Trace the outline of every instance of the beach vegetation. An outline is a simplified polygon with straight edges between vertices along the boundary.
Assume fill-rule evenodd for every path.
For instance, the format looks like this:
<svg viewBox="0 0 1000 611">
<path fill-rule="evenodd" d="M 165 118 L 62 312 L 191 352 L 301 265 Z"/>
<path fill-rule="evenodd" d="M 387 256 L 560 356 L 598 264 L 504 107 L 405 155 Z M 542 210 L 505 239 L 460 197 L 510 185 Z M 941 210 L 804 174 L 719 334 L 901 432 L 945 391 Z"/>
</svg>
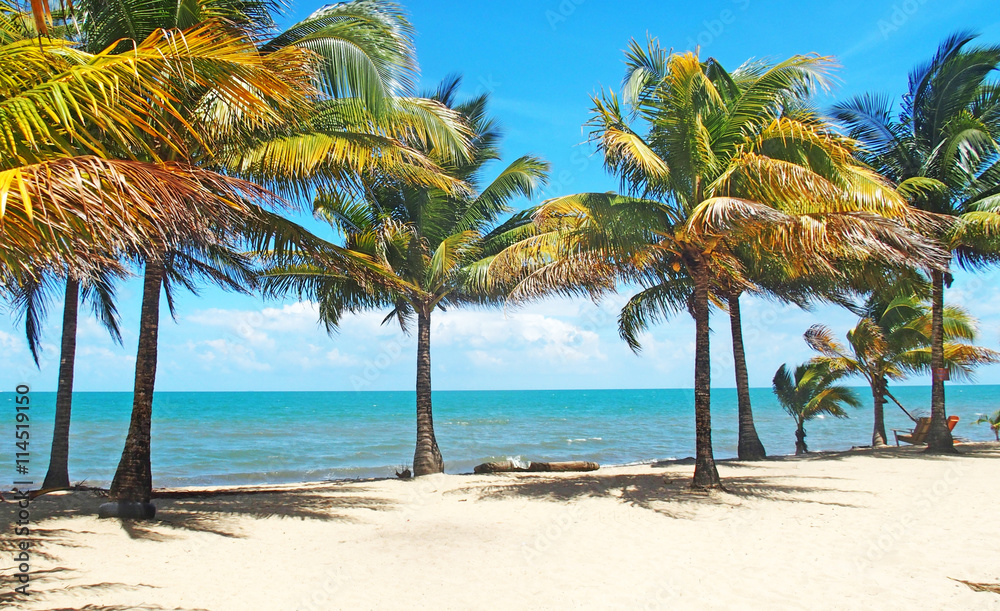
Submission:
<svg viewBox="0 0 1000 611">
<path fill-rule="evenodd" d="M 518 197 L 532 197 L 545 182 L 549 164 L 528 154 L 508 163 L 489 183 L 484 179 L 499 157 L 500 129 L 488 112 L 489 94 L 481 94 L 461 103 L 457 100 L 460 78 L 450 77 L 427 97 L 455 111 L 468 127 L 472 146 L 468 158 L 443 158 L 438 151 L 419 142 L 411 143 L 446 171 L 461 188 L 449 189 L 414 183 L 405 176 L 395 177 L 372 171 L 360 175 L 361 189 L 353 194 L 320 192 L 314 202 L 316 216 L 327 221 L 344 235 L 346 249 L 360 261 L 367 262 L 366 273 L 347 275 L 307 256 L 276 261 L 264 270 L 262 281 L 267 296 L 293 295 L 317 302 L 321 321 L 332 333 L 345 314 L 380 308 L 388 311 L 383 323 L 394 321 L 407 333 L 416 322 L 417 345 L 416 392 L 417 435 L 413 466 L 414 476 L 443 472 L 444 464 L 434 431 L 431 386 L 431 342 L 432 316 L 435 311 L 468 306 L 501 305 L 505 293 L 482 280 L 493 256 L 510 242 L 508 233 L 517 222 L 501 223 L 501 218 L 512 211 L 511 202 Z"/>
<path fill-rule="evenodd" d="M 988 424 L 992 430 L 998 442 L 1000 442 L 1000 410 L 999 410 L 990 415 L 982 414 L 973 424 Z"/>
<path fill-rule="evenodd" d="M 852 389 L 834 383 L 845 374 L 830 369 L 825 363 L 806 363 L 797 366 L 792 373 L 786 365 L 782 365 L 774 375 L 772 383 L 773 390 L 780 404 L 796 420 L 795 447 L 796 456 L 807 453 L 805 422 L 823 415 L 829 415 L 839 418 L 848 418 L 847 407 L 857 408 L 862 404 Z"/>
<path fill-rule="evenodd" d="M 1000 248 L 1000 85 L 992 76 L 1000 67 L 1000 45 L 973 45 L 975 35 L 961 31 L 942 41 L 932 59 L 911 71 L 907 91 L 901 98 L 898 114 L 890 97 L 865 94 L 834 106 L 832 115 L 865 147 L 857 152 L 860 159 L 897 185 L 915 209 L 950 219 L 951 223 L 924 226 L 922 230 L 951 253 L 960 268 L 976 270 L 997 262 Z M 944 293 L 953 278 L 946 268 L 929 270 L 932 310 L 931 371 L 939 372 L 945 370 Z M 944 376 L 936 372 L 932 377 L 931 422 L 927 451 L 933 453 L 955 453 L 951 434 L 946 422 Z"/>
<path fill-rule="evenodd" d="M 888 302 L 873 294 L 865 303 L 859 323 L 847 333 L 847 346 L 837 341 L 830 327 L 819 324 L 810 327 L 805 334 L 806 343 L 820 355 L 811 360 L 843 374 L 863 376 L 870 386 L 874 405 L 873 448 L 885 445 L 887 439 L 884 418 L 884 406 L 889 398 L 898 403 L 888 388 L 889 381 L 900 381 L 913 374 L 929 373 L 931 365 L 931 345 L 933 318 L 930 304 L 916 296 L 897 297 Z M 950 305 L 942 311 L 944 338 L 944 365 L 953 379 L 971 379 L 977 366 L 1000 362 L 1000 352 L 971 344 L 976 336 L 976 321 L 962 308 Z"/>
<path fill-rule="evenodd" d="M 498 276 L 508 269 L 523 275 L 511 298 L 551 293 L 603 295 L 620 284 L 641 286 L 620 312 L 619 332 L 633 350 L 640 351 L 639 334 L 649 326 L 685 310 L 693 316 L 696 325 L 695 372 L 696 467 L 692 485 L 699 488 L 720 487 L 711 444 L 709 316 L 712 305 L 720 305 L 720 294 L 755 285 L 737 251 L 748 246 L 785 267 L 783 275 L 792 277 L 820 270 L 837 275 L 832 259 L 878 260 L 897 264 L 936 261 L 935 246 L 905 225 L 929 221 L 916 217 L 892 186 L 854 159 L 855 141 L 838 135 L 807 105 L 811 95 L 827 86 L 832 59 L 816 56 L 796 56 L 774 64 L 752 61 L 729 73 L 714 59 L 703 60 L 693 52 L 671 53 L 652 40 L 644 47 L 633 40 L 626 55 L 627 70 L 621 96 L 609 91 L 596 96 L 588 128 L 609 172 L 620 179 L 622 193 L 585 193 L 552 198 L 532 211 L 536 233 L 515 243 L 494 264 Z"/>
</svg>

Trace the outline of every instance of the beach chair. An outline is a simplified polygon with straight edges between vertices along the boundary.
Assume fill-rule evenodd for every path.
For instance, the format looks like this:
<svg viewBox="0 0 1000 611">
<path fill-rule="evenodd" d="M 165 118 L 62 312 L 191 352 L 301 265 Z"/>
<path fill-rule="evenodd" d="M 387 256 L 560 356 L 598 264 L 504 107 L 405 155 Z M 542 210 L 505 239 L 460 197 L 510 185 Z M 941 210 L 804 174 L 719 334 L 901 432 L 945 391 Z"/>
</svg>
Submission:
<svg viewBox="0 0 1000 611">
<path fill-rule="evenodd" d="M 901 441 L 911 444 L 916 445 L 923 443 L 929 431 L 930 427 L 931 418 L 927 417 L 917 418 L 916 426 L 911 430 L 907 430 L 893 429 L 896 445 L 899 446 Z"/>
<path fill-rule="evenodd" d="M 911 430 L 907 430 L 893 429 L 897 446 L 899 446 L 901 441 L 915 445 L 923 444 L 930 429 L 931 418 L 928 417 L 918 418 L 915 428 Z M 960 417 L 953 415 L 948 417 L 947 423 L 950 431 L 953 431 Z"/>
</svg>

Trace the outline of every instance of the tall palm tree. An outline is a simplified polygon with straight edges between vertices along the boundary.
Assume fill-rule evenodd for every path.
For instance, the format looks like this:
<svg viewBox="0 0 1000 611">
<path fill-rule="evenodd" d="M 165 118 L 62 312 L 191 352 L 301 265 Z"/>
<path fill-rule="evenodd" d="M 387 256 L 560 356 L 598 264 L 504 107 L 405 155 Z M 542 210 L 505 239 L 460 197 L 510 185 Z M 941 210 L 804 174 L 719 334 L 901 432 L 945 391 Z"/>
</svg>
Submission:
<svg viewBox="0 0 1000 611">
<path fill-rule="evenodd" d="M 782 365 L 775 374 L 772 382 L 773 390 L 781 405 L 796 421 L 796 455 L 808 453 L 804 423 L 821 415 L 826 414 L 841 418 L 849 417 L 844 407 L 860 407 L 860 402 L 852 390 L 844 386 L 835 385 L 834 382 L 842 376 L 842 372 L 832 371 L 820 363 L 808 363 L 797 366 L 794 371 L 794 377 L 788 370 L 787 365 Z"/>
<path fill-rule="evenodd" d="M 867 94 L 835 106 L 833 113 L 866 148 L 862 159 L 904 189 L 914 207 L 955 220 L 951 227 L 930 233 L 953 253 L 960 267 L 974 269 L 997 261 L 1000 213 L 1000 85 L 989 76 L 1000 67 L 1000 45 L 971 46 L 974 35 L 962 31 L 946 39 L 929 62 L 912 70 L 898 117 L 893 115 L 893 104 L 888 97 Z M 946 421 L 944 377 L 938 373 L 945 369 L 944 288 L 952 282 L 947 269 L 930 272 L 933 312 L 931 421 L 927 452 L 955 453 L 952 437 Z"/>
<path fill-rule="evenodd" d="M 311 178 L 329 189 L 366 169 L 410 171 L 414 176 L 433 182 L 440 172 L 392 137 L 399 132 L 412 133 L 449 151 L 462 150 L 466 143 L 439 108 L 397 102 L 396 95 L 413 69 L 408 25 L 392 4 L 381 2 L 353 2 L 325 8 L 283 34 L 274 36 L 271 12 L 276 6 L 268 2 L 197 1 L 193 3 L 136 0 L 123 4 L 83 2 L 81 23 L 87 39 L 119 51 L 130 46 L 118 39 L 137 40 L 166 28 L 182 39 L 190 30 L 218 32 L 219 43 L 237 58 L 253 58 L 252 67 L 234 62 L 228 78 L 209 87 L 187 87 L 189 95 L 175 104 L 174 120 L 197 126 L 182 151 L 168 151 L 189 165 L 260 181 L 268 178 L 294 196 Z M 155 376 L 160 292 L 182 253 L 189 270 L 230 285 L 226 272 L 211 266 L 243 239 L 251 248 L 300 249 L 304 241 L 314 246 L 320 242 L 303 229 L 243 199 L 238 213 L 222 221 L 204 218 L 197 238 L 161 239 L 141 255 L 145 268 L 132 421 L 110 494 L 113 502 L 102 508 L 102 514 L 126 517 L 150 517 L 155 510 L 148 502 L 151 492 L 149 433 Z M 318 114 L 336 126 L 333 130 L 315 129 Z M 154 135 L 146 148 L 158 150 L 170 147 Z M 331 265 L 336 254 L 328 251 L 324 260 Z M 183 82 L 184 74 L 168 75 Z"/>
<path fill-rule="evenodd" d="M 930 369 L 932 358 L 932 334 L 933 316 L 927 304 L 915 296 L 901 296 L 887 303 L 878 297 L 871 297 L 858 324 L 847 333 L 848 347 L 838 343 L 829 327 L 814 324 L 805 334 L 806 343 L 819 353 L 812 361 L 846 375 L 862 375 L 868 382 L 872 392 L 874 421 L 872 447 L 884 446 L 887 440 L 883 407 L 889 398 L 895 400 L 888 388 L 889 380 L 900 380 L 916 373 L 925 373 Z M 946 306 L 942 313 L 944 336 L 944 367 L 957 378 L 970 378 L 976 366 L 1000 361 L 1000 353 L 971 344 L 976 334 L 976 323 L 965 310 L 956 306 Z"/>
<path fill-rule="evenodd" d="M 41 347 L 41 327 L 50 302 L 58 291 L 59 280 L 64 280 L 64 299 L 60 348 L 60 356 L 55 409 L 55 421 L 48 469 L 42 485 L 45 490 L 70 487 L 68 470 L 69 440 L 77 340 L 77 327 L 80 301 L 91 303 L 96 319 L 107 329 L 113 340 L 120 344 L 121 338 L 118 313 L 115 304 L 114 282 L 124 274 L 113 263 L 82 273 L 76 270 L 67 270 L 64 279 L 58 279 L 53 272 L 42 272 L 35 278 L 27 278 L 19 285 L 11 287 L 16 317 L 25 321 L 26 338 L 34 360 L 38 365 Z"/>
<path fill-rule="evenodd" d="M 443 472 L 444 465 L 433 427 L 430 342 L 432 313 L 439 308 L 498 303 L 503 294 L 482 290 L 478 280 L 489 256 L 503 246 L 508 224 L 496 226 L 500 217 L 510 211 L 509 202 L 517 196 L 531 197 L 545 180 L 548 164 L 531 156 L 522 156 L 503 168 L 489 184 L 483 180 L 499 156 L 500 130 L 487 112 L 488 94 L 458 104 L 455 97 L 461 80 L 451 77 L 442 83 L 432 97 L 462 116 L 473 134 L 471 158 L 464 161 L 437 159 L 435 150 L 426 151 L 451 177 L 467 185 L 466 193 L 456 193 L 378 174 L 366 174 L 362 179 L 364 190 L 356 199 L 323 192 L 315 201 L 316 214 L 332 223 L 345 237 L 345 248 L 370 265 L 366 275 L 347 276 L 307 258 L 277 263 L 267 271 L 262 281 L 268 294 L 276 296 L 291 292 L 318 302 L 321 320 L 331 332 L 345 313 L 388 307 L 386 322 L 395 319 L 405 332 L 416 317 L 417 339 L 416 413 L 417 431 L 413 468 L 414 476 Z"/>
<path fill-rule="evenodd" d="M 633 40 L 628 53 L 623 105 L 613 92 L 594 98 L 592 138 L 604 156 L 606 167 L 619 178 L 627 195 L 582 194 L 551 199 L 534 212 L 538 234 L 518 242 L 495 265 L 498 273 L 531 271 L 519 284 L 514 297 L 558 290 L 601 294 L 619 280 L 643 286 L 620 312 L 619 332 L 634 350 L 640 349 L 639 331 L 684 309 L 692 313 L 696 325 L 695 384 L 696 458 L 693 487 L 720 487 L 711 445 L 709 311 L 719 286 L 740 287 L 751 285 L 735 249 L 750 246 L 775 259 L 783 258 L 795 275 L 817 270 L 837 273 L 824 255 L 902 261 L 930 251 L 930 243 L 889 218 L 916 220 L 891 186 L 853 160 L 854 142 L 839 136 L 805 105 L 811 92 L 826 85 L 830 59 L 799 55 L 774 65 L 751 61 L 730 74 L 713 59 L 702 61 L 695 53 L 666 53 L 653 39 L 645 50 Z"/>
</svg>

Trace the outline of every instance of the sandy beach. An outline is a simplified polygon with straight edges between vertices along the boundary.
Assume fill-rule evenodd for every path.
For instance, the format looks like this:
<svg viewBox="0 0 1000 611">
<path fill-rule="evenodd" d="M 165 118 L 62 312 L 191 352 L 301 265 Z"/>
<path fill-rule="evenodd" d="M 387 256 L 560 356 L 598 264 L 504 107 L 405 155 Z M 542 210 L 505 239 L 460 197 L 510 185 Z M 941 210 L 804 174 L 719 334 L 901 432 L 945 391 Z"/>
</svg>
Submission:
<svg viewBox="0 0 1000 611">
<path fill-rule="evenodd" d="M 83 609 L 284 610 L 331 609 L 695 609 L 765 608 L 770 609 L 1000 609 L 1000 594 L 976 591 L 959 581 L 1000 584 L 1000 444 L 964 445 L 962 457 L 930 457 L 913 448 L 819 454 L 754 463 L 720 462 L 727 492 L 695 493 L 688 489 L 692 466 L 682 462 L 611 468 L 580 474 L 438 475 L 411 481 L 384 480 L 205 491 L 191 489 L 160 490 L 157 521 L 133 523 L 95 518 L 101 498 L 87 491 L 41 497 L 30 504 L 34 541 L 29 598 L 12 598 L 11 527 L 5 537 L 3 606 L 27 610 Z M 14 522 L 15 504 L 0 503 L 0 517 L 5 525 Z"/>
</svg>

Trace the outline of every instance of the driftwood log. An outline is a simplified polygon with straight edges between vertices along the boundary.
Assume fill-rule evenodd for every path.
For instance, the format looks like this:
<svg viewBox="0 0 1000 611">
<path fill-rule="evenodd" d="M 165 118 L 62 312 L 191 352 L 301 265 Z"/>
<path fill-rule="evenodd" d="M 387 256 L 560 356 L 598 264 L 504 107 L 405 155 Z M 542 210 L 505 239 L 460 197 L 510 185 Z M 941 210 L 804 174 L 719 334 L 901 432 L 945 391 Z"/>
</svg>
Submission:
<svg viewBox="0 0 1000 611">
<path fill-rule="evenodd" d="M 599 469 L 599 464 L 594 462 L 582 461 L 550 462 L 532 462 L 526 467 L 517 466 L 511 461 L 500 461 L 480 464 L 473 469 L 475 474 L 514 472 L 576 472 L 593 471 Z"/>
</svg>

